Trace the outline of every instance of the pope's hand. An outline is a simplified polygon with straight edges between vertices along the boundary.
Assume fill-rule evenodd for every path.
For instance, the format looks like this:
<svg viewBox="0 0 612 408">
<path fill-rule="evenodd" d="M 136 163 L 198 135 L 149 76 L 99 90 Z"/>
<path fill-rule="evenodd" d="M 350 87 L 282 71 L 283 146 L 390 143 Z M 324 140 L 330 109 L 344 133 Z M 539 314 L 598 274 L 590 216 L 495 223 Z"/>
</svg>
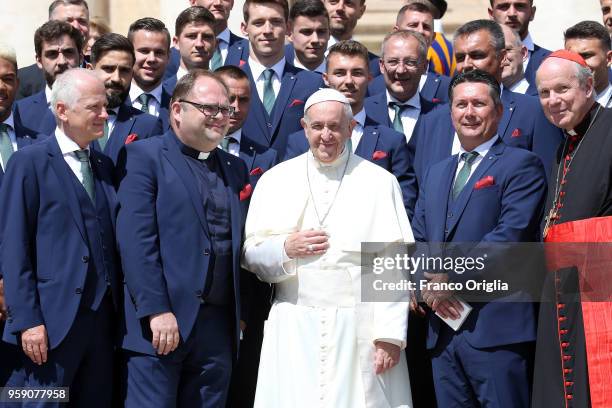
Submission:
<svg viewBox="0 0 612 408">
<path fill-rule="evenodd" d="M 321 255 L 325 253 L 329 247 L 328 236 L 326 232 L 322 230 L 306 230 L 293 233 L 285 240 L 284 246 L 286 254 L 292 259 L 301 258 L 311 256 Z"/>
<path fill-rule="evenodd" d="M 375 343 L 376 352 L 375 350 L 375 357 L 374 366 L 376 375 L 381 374 L 398 364 L 400 357 L 401 348 L 394 344 L 382 341 L 379 341 Z"/>
<path fill-rule="evenodd" d="M 180 339 L 177 320 L 172 312 L 166 312 L 149 316 L 150 326 L 152 333 L 152 344 L 159 354 L 166 355 L 175 350 L 178 346 Z"/>
</svg>

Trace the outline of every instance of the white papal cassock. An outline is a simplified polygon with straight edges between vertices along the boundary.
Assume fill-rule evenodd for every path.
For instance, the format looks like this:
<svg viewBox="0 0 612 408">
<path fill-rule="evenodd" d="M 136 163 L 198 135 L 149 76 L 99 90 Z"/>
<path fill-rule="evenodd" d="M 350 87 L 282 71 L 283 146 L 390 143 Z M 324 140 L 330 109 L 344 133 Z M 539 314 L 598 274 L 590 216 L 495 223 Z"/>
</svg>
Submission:
<svg viewBox="0 0 612 408">
<path fill-rule="evenodd" d="M 412 232 L 405 212 L 400 188 L 394 176 L 383 169 L 344 150 L 340 157 L 330 165 L 321 165 L 310 152 L 276 166 L 262 176 L 252 197 L 247 220 L 243 264 L 263 281 L 276 284 L 275 299 L 265 326 L 255 401 L 255 408 L 290 408 L 297 407 L 362 408 L 411 407 L 411 394 L 408 373 L 403 350 L 399 364 L 381 375 L 375 375 L 374 368 L 375 340 L 384 340 L 405 347 L 408 315 L 408 293 L 397 293 L 397 302 L 361 302 L 361 242 L 413 242 Z M 289 260 L 284 251 L 284 243 L 289 234 L 300 230 L 320 228 L 319 220 L 330 209 L 322 227 L 329 235 L 329 249 L 324 255 Z M 317 211 L 315 212 L 309 191 L 309 180 Z"/>
</svg>

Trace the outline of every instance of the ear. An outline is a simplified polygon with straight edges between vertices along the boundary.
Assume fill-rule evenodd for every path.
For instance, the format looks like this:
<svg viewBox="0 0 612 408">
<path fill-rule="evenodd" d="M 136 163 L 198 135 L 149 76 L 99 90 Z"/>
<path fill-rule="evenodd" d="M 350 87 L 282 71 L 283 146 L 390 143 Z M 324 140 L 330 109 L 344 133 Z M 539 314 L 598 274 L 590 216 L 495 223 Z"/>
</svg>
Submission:
<svg viewBox="0 0 612 408">
<path fill-rule="evenodd" d="M 493 9 L 491 8 L 486 9 L 488 10 L 488 14 L 490 19 L 493 20 L 494 20 Z"/>
<path fill-rule="evenodd" d="M 172 40 L 173 46 L 178 49 L 178 44 L 179 38 L 176 36 L 174 36 Z"/>
<path fill-rule="evenodd" d="M 586 89 L 587 98 L 589 98 L 594 95 L 594 80 L 593 76 L 589 76 L 591 77 L 587 78 Z"/>
<path fill-rule="evenodd" d="M 86 64 L 86 69 L 90 70 L 94 70 L 94 66 L 89 62 L 87 63 Z"/>
<path fill-rule="evenodd" d="M 399 27 L 396 25 L 394 25 L 392 29 L 393 33 L 394 32 L 399 30 Z"/>
<path fill-rule="evenodd" d="M 178 127 L 180 124 L 180 115 L 182 107 L 181 106 L 180 102 L 176 101 L 174 101 L 171 106 L 170 109 L 170 113 L 172 118 Z"/>
<path fill-rule="evenodd" d="M 356 18 L 360 19 L 362 17 L 366 10 L 366 7 L 365 0 L 361 0 L 361 5 L 359 7 L 359 16 Z"/>
<path fill-rule="evenodd" d="M 523 45 L 522 47 L 521 45 L 521 49 L 522 61 L 526 61 L 528 57 L 528 51 L 527 47 Z"/>
<path fill-rule="evenodd" d="M 306 131 L 307 127 L 307 124 L 304 118 L 301 118 L 300 120 L 300 124 L 305 131 Z"/>
<path fill-rule="evenodd" d="M 42 66 L 41 58 L 38 56 L 35 57 L 37 66 L 41 69 L 43 69 L 43 64 Z"/>
<path fill-rule="evenodd" d="M 536 6 L 532 6 L 531 9 L 532 13 L 531 11 L 530 21 L 529 19 L 530 22 L 533 21 L 536 13 Z"/>
<path fill-rule="evenodd" d="M 608 51 L 606 54 L 606 63 L 609 69 L 610 65 L 611 67 L 612 61 L 612 51 Z"/>
<path fill-rule="evenodd" d="M 290 22 L 287 23 L 287 27 L 286 36 L 287 38 L 292 44 L 293 40 L 293 24 Z"/>
<path fill-rule="evenodd" d="M 326 72 L 325 71 L 322 75 L 322 77 L 326 86 L 329 87 L 330 87 L 328 79 L 328 76 Z"/>
<path fill-rule="evenodd" d="M 352 132 L 354 128 L 357 124 L 357 121 L 353 119 L 352 119 L 349 124 L 349 127 L 350 133 L 352 136 Z M 350 138 L 351 136 L 349 136 L 349 137 Z"/>
<path fill-rule="evenodd" d="M 242 23 L 241 21 L 240 27 L 241 31 L 244 36 L 248 38 L 247 26 L 248 26 L 247 22 L 243 21 Z"/>
<path fill-rule="evenodd" d="M 62 122 L 64 122 L 68 120 L 66 113 L 66 111 L 69 109 L 63 101 L 58 101 L 55 108 L 55 112 L 58 119 Z"/>
</svg>

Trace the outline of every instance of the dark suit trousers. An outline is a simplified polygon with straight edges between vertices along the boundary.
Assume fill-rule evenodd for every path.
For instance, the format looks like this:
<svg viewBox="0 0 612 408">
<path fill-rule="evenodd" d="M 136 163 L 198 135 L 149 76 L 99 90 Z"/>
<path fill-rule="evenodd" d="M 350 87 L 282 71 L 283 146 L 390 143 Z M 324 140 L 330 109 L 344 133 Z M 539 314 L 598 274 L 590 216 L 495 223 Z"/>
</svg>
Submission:
<svg viewBox="0 0 612 408">
<path fill-rule="evenodd" d="M 125 408 L 172 408 L 176 407 L 195 408 L 221 408 L 225 406 L 232 368 L 233 344 L 233 321 L 231 311 L 226 307 L 205 305 L 200 308 L 196 322 L 187 341 L 181 342 L 176 350 L 165 356 L 154 356 L 126 351 L 126 361 L 124 375 L 127 379 L 127 390 L 125 401 Z"/>
<path fill-rule="evenodd" d="M 36 365 L 23 352 L 25 381 L 25 387 L 37 388 L 44 387 L 69 387 L 69 407 L 88 407 L 111 408 L 113 366 L 114 312 L 111 298 L 107 295 L 96 312 L 86 308 L 79 308 L 73 325 L 65 338 L 56 349 L 50 350 L 47 362 L 40 366 Z M 67 405 L 58 403 L 26 402 L 23 407 L 64 407 Z"/>
<path fill-rule="evenodd" d="M 454 333 L 451 328 L 443 327 L 435 349 L 432 354 L 432 364 L 436 396 L 438 406 L 446 408 L 481 407 L 494 408 L 529 408 L 533 366 L 534 342 L 516 344 L 478 349 L 471 346 L 465 338 L 465 332 Z"/>
<path fill-rule="evenodd" d="M 19 381 L 15 381 L 14 377 L 20 374 L 19 372 L 22 365 L 21 356 L 23 353 L 21 347 L 8 343 L 4 342 L 0 339 L 0 387 L 4 387 L 9 382 L 9 378 L 11 378 L 11 384 L 15 384 L 17 386 L 22 386 Z M 5 322 L 0 322 L 0 335 L 4 330 Z"/>
</svg>

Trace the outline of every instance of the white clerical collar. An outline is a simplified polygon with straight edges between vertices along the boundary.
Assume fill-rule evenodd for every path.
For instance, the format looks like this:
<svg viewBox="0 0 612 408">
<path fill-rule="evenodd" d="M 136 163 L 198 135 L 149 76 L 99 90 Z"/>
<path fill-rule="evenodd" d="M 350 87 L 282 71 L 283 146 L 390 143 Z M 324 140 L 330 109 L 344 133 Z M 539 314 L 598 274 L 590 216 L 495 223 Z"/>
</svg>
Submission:
<svg viewBox="0 0 612 408">
<path fill-rule="evenodd" d="M 234 139 L 239 145 L 241 141 L 241 129 L 239 129 L 224 137 Z"/>
<path fill-rule="evenodd" d="M 313 154 L 311 149 L 308 152 L 308 161 L 317 169 L 324 169 L 326 170 L 331 169 L 335 169 L 339 168 L 345 164 L 349 158 L 349 153 L 345 143 L 342 153 L 333 161 L 329 163 L 323 163 L 316 159 Z"/>
<path fill-rule="evenodd" d="M 46 85 L 45 88 L 45 95 L 47 103 L 48 104 L 50 104 L 51 98 L 51 94 L 52 90 L 50 86 L 49 88 L 49 85 Z"/>
<path fill-rule="evenodd" d="M 419 92 L 415 92 L 415 94 L 410 98 L 406 101 L 403 102 L 398 100 L 398 99 L 391 95 L 388 90 L 386 90 L 387 102 L 387 104 L 393 102 L 397 104 L 405 106 L 409 106 L 415 108 L 421 109 L 420 98 Z"/>
<path fill-rule="evenodd" d="M 140 88 L 136 82 L 132 81 L 129 94 L 130 100 L 133 105 L 141 95 L 145 93 L 150 95 L 154 97 L 157 102 L 161 104 L 162 92 L 163 87 L 161 81 L 159 85 L 152 90 L 148 92 L 146 92 Z"/>
<path fill-rule="evenodd" d="M 601 106 L 606 107 L 610 101 L 610 99 L 612 95 L 612 86 L 609 82 L 608 85 L 601 93 L 597 94 L 596 98 L 596 102 L 600 104 Z"/>
<path fill-rule="evenodd" d="M 529 32 L 523 41 L 522 39 L 522 44 L 529 50 L 527 51 L 533 52 L 535 47 L 531 36 Z"/>
<path fill-rule="evenodd" d="M 9 126 L 12 130 L 15 130 L 14 123 L 14 119 L 12 111 L 11 112 L 8 118 L 3 122 L 2 123 Z"/>
<path fill-rule="evenodd" d="M 298 58 L 296 53 L 294 51 L 294 56 L 293 65 L 298 68 L 299 68 L 313 72 L 321 73 L 322 74 L 326 72 L 326 59 L 324 58 L 322 63 L 317 67 L 313 70 L 311 70 L 304 66 Z"/>
<path fill-rule="evenodd" d="M 185 69 L 180 65 L 179 65 L 176 76 L 177 80 L 177 82 L 184 76 L 189 72 L 189 71 Z"/>
<path fill-rule="evenodd" d="M 248 62 L 254 79 L 257 81 L 266 69 L 272 69 L 277 76 L 280 82 L 282 78 L 283 73 L 286 61 L 284 56 L 276 63 L 270 67 L 266 67 L 254 59 L 249 57 Z"/>
<path fill-rule="evenodd" d="M 230 39 L 230 31 L 228 27 L 222 31 L 222 32 L 218 34 L 216 38 L 219 40 L 223 41 L 227 44 L 229 45 Z"/>
<path fill-rule="evenodd" d="M 199 152 L 198 156 L 198 160 L 206 160 L 210 156 L 211 152 Z"/>
<path fill-rule="evenodd" d="M 365 108 L 362 108 L 359 112 L 354 115 L 353 118 L 358 124 L 362 126 L 362 129 L 365 125 L 366 114 L 365 109 Z"/>
<path fill-rule="evenodd" d="M 495 143 L 499 137 L 498 133 L 492 137 L 492 138 L 478 146 L 472 150 L 478 153 L 480 157 L 484 158 L 487 154 L 490 149 Z M 461 156 L 462 154 L 467 152 L 462 145 L 460 148 L 458 156 L 459 161 L 461 161 Z"/>
<path fill-rule="evenodd" d="M 63 130 L 56 126 L 55 132 L 55 136 L 61 152 L 63 156 L 64 155 L 80 150 L 85 150 L 89 153 L 89 149 L 83 149 L 72 139 L 63 132 Z"/>
<path fill-rule="evenodd" d="M 523 76 L 523 78 L 514 84 L 509 88 L 509 90 L 516 93 L 525 94 L 530 84 Z M 500 95 L 501 97 L 501 92 Z"/>
</svg>

